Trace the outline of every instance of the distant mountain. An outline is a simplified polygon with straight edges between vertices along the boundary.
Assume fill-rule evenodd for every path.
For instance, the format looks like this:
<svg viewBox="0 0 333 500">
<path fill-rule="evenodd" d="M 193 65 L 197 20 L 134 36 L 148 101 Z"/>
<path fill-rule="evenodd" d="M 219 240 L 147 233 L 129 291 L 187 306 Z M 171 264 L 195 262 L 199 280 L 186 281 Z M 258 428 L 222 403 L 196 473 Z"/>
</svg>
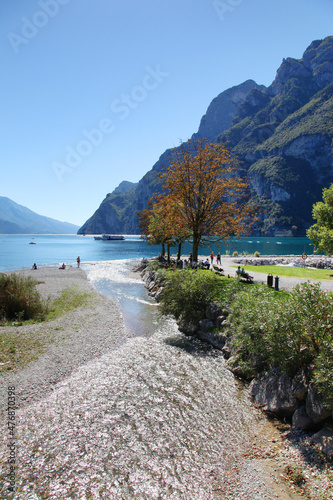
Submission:
<svg viewBox="0 0 333 500">
<path fill-rule="evenodd" d="M 261 209 L 260 221 L 256 227 L 257 234 L 273 235 L 277 232 L 292 229 L 294 234 L 304 235 L 306 228 L 312 224 L 312 204 L 321 199 L 322 187 L 328 187 L 333 181 L 333 36 L 313 41 L 299 60 L 291 58 L 284 59 L 271 85 L 267 88 L 250 80 L 223 92 L 212 101 L 202 119 L 197 133 L 193 134 L 194 139 L 204 138 L 224 143 L 236 154 L 245 170 L 254 200 Z M 138 184 L 125 191 L 115 190 L 105 198 L 96 212 L 80 229 L 78 233 L 139 233 L 136 211 L 145 208 L 148 200 L 160 188 L 158 173 L 170 164 L 171 150 L 166 150 L 157 162 Z"/>
<path fill-rule="evenodd" d="M 51 218 L 40 215 L 23 206 L 18 204 L 6 197 L 0 197 L 0 234 L 74 234 L 78 231 L 78 226 L 65 222 L 61 222 Z"/>
</svg>

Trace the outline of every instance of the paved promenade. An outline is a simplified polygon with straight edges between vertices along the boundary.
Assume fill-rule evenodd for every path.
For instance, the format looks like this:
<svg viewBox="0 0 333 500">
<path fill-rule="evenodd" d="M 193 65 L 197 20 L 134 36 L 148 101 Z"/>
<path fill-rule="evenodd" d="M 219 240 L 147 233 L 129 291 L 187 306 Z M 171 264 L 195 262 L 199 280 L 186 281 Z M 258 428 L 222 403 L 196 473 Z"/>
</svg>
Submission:
<svg viewBox="0 0 333 500">
<path fill-rule="evenodd" d="M 291 291 L 297 284 L 304 283 L 308 281 L 307 279 L 292 278 L 279 275 L 279 266 L 276 266 L 276 271 L 273 276 L 273 287 L 275 282 L 274 280 L 275 276 L 279 276 L 279 286 L 279 290 Z M 221 266 L 223 269 L 225 275 L 235 276 L 236 269 L 239 265 L 243 266 L 245 264 L 238 264 L 241 257 L 233 258 L 235 257 L 229 257 L 221 256 Z M 249 274 L 254 277 L 254 282 L 261 283 L 267 283 L 267 273 L 255 272 L 251 271 Z M 333 292 L 333 268 L 332 270 L 332 280 L 316 281 L 316 282 L 320 281 L 322 290 Z M 261 256 L 261 258 L 271 258 L 268 256 Z M 260 269 L 259 265 L 257 269 Z M 315 282 L 313 279 L 312 282 Z"/>
</svg>

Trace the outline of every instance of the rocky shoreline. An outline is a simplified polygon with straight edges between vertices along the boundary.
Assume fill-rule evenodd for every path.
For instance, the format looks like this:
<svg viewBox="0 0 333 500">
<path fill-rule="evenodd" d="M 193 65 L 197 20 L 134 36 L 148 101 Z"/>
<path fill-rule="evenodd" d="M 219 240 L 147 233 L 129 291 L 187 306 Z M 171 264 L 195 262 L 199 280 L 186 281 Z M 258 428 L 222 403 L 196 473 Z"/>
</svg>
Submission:
<svg viewBox="0 0 333 500">
<path fill-rule="evenodd" d="M 324 399 L 310 381 L 309 373 L 304 370 L 298 373 L 292 378 L 275 368 L 263 374 L 256 374 L 253 370 L 245 371 L 243 367 L 234 364 L 234 355 L 231 336 L 227 326 L 228 311 L 222 308 L 217 302 L 212 302 L 206 310 L 206 317 L 197 323 L 179 320 L 178 324 L 179 330 L 186 335 L 195 337 L 210 344 L 221 351 L 227 360 L 226 366 L 238 378 L 248 383 L 248 390 L 252 397 L 255 405 L 263 411 L 266 415 L 280 419 L 287 419 L 295 432 L 309 433 L 309 444 L 317 447 L 327 460 L 333 460 L 333 429 L 332 412 L 326 407 Z M 150 295 L 159 302 L 163 289 L 158 279 L 158 272 L 148 268 L 148 260 L 140 264 L 136 270 L 140 272 Z M 300 262 L 301 258 L 289 257 L 273 257 L 266 262 L 270 264 L 293 262 Z M 312 258 L 312 265 L 323 261 L 319 259 Z M 326 259 L 326 266 L 333 265 L 332 259 Z M 247 259 L 245 263 L 253 265 L 254 259 Z M 245 265 L 244 259 L 238 261 Z M 220 333 L 215 333 L 217 328 Z"/>
</svg>

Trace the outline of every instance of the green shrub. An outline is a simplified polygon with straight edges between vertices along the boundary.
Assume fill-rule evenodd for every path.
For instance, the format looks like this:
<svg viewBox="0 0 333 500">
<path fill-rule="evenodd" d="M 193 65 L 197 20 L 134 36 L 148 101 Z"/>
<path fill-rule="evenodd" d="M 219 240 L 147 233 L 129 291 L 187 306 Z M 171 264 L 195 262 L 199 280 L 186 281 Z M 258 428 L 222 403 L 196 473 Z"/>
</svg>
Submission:
<svg viewBox="0 0 333 500">
<path fill-rule="evenodd" d="M 258 251 L 257 250 L 254 254 L 255 257 L 259 257 L 260 256 L 260 252 Z"/>
<path fill-rule="evenodd" d="M 301 367 L 313 362 L 319 356 L 327 342 L 332 341 L 333 337 L 333 325 L 331 320 L 333 313 L 333 303 L 330 295 L 320 292 L 320 284 L 305 283 L 296 287 L 290 294 L 288 298 L 271 293 L 264 285 L 260 287 L 252 287 L 238 294 L 231 306 L 229 321 L 232 325 L 234 336 L 235 345 L 245 361 L 252 356 L 262 356 L 264 368 L 280 367 L 284 372 L 294 375 Z"/>
<path fill-rule="evenodd" d="M 205 312 L 207 305 L 219 296 L 222 283 L 222 279 L 213 272 L 187 269 L 185 270 L 176 270 L 168 271 L 165 276 L 165 287 L 161 299 L 161 309 L 163 314 L 171 314 L 177 319 L 181 316 L 183 319 L 197 321 L 205 317 Z"/>
<path fill-rule="evenodd" d="M 9 274 L 0 274 L 0 317 L 1 321 L 18 320 L 20 321 L 32 319 L 39 319 L 44 316 L 47 311 L 47 306 L 42 302 L 39 294 L 36 289 L 37 282 L 30 277 L 25 277 L 19 274 L 13 273 Z"/>
<path fill-rule="evenodd" d="M 238 251 L 234 251 L 232 255 L 233 257 L 237 257 L 238 255 Z"/>
<path fill-rule="evenodd" d="M 324 341 L 320 352 L 316 360 L 314 373 L 313 374 L 313 380 L 319 391 L 325 396 L 328 405 L 333 411 L 333 338 L 329 341 Z"/>
</svg>

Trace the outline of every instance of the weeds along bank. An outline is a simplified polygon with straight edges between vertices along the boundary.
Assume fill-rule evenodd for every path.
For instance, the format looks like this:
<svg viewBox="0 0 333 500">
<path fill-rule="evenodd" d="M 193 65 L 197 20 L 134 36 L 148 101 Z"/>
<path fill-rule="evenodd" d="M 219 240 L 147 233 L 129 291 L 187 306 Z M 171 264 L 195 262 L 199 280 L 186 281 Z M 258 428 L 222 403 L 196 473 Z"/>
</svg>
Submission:
<svg viewBox="0 0 333 500">
<path fill-rule="evenodd" d="M 265 285 L 241 283 L 236 279 L 219 276 L 210 270 L 174 269 L 164 269 L 157 260 L 142 262 L 138 268 L 151 296 L 160 302 L 162 314 L 175 316 L 180 331 L 208 342 L 222 351 L 227 361 L 226 365 L 235 375 L 249 383 L 249 390 L 256 404 L 267 414 L 290 420 L 294 429 L 310 432 L 312 441 L 328 459 L 333 459 L 333 423 L 332 419 L 333 399 L 333 295 L 320 291 L 320 284 L 306 283 L 298 286 L 290 293 L 275 291 Z"/>
</svg>

